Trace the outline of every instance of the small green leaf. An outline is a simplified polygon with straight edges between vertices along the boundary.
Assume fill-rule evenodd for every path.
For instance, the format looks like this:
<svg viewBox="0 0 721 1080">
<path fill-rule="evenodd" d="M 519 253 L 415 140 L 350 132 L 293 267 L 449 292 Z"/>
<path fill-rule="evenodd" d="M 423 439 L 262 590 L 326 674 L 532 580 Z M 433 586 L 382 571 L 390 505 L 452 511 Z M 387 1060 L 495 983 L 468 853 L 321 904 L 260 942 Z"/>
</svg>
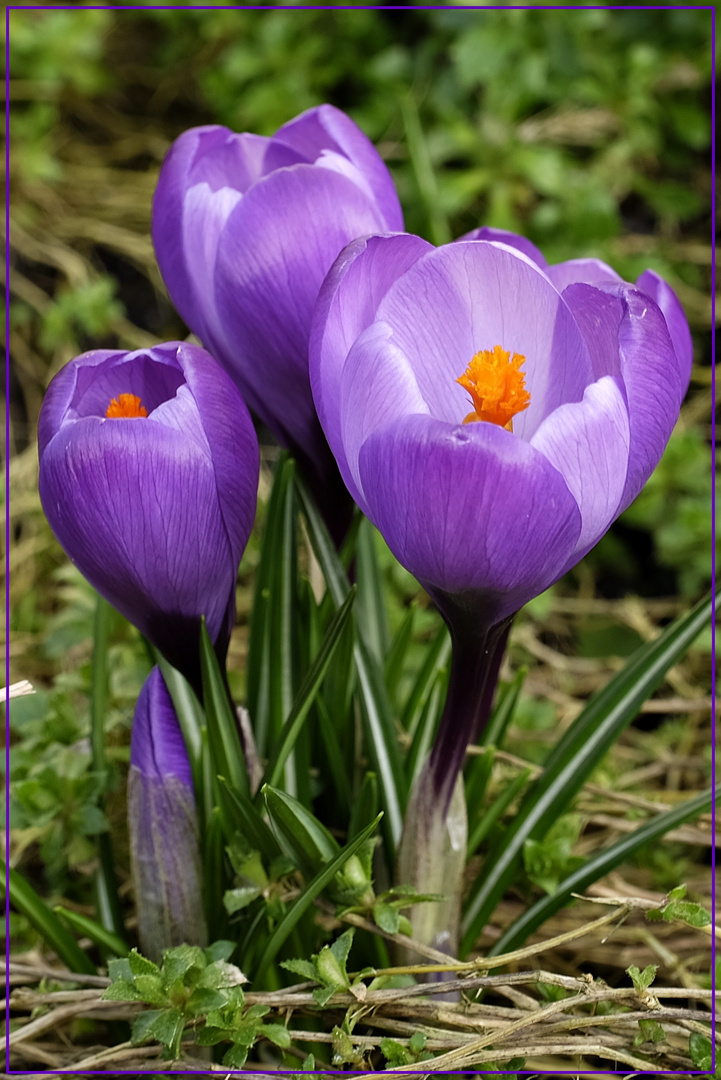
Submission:
<svg viewBox="0 0 721 1080">
<path fill-rule="evenodd" d="M 652 985 L 659 965 L 652 964 L 645 967 L 641 972 L 637 966 L 632 965 L 626 970 L 632 981 L 635 988 L 638 992 L 642 992 Z"/>
<path fill-rule="evenodd" d="M 210 1011 L 220 1009 L 226 1004 L 226 996 L 220 991 L 202 988 L 195 988 L 187 1000 L 186 1005 L 186 1009 L 189 1014 L 194 1016 L 203 1015 L 207 1015 Z"/>
<path fill-rule="evenodd" d="M 345 962 L 341 965 L 329 946 L 324 946 L 317 955 L 316 964 L 319 978 L 326 984 L 338 989 L 345 989 L 350 985 L 348 977 L 345 971 Z"/>
<path fill-rule="evenodd" d="M 638 1047 L 646 1043 L 650 1043 L 655 1044 L 663 1041 L 667 1038 L 663 1028 L 657 1021 L 651 1019 L 641 1019 L 638 1021 L 639 1029 L 639 1033 L 634 1040 L 633 1046 Z"/>
<path fill-rule="evenodd" d="M 242 1068 L 246 1061 L 250 1047 L 237 1043 L 227 1051 L 223 1058 L 223 1065 L 232 1069 L 238 1069 Z"/>
<path fill-rule="evenodd" d="M 198 982 L 198 987 L 215 990 L 239 986 L 247 982 L 247 978 L 237 966 L 222 960 L 218 960 L 208 965 L 202 973 Z"/>
<path fill-rule="evenodd" d="M 135 986 L 134 982 L 121 978 L 116 978 L 103 992 L 101 996 L 102 1000 L 115 1001 L 131 1001 L 142 1000 L 141 995 Z"/>
<path fill-rule="evenodd" d="M 184 1014 L 177 1009 L 167 1009 L 158 1013 L 154 1022 L 149 1029 L 148 1033 L 172 1052 L 173 1056 L 177 1056 L 185 1022 Z"/>
<path fill-rule="evenodd" d="M 284 1049 L 290 1047 L 291 1043 L 291 1038 L 287 1028 L 284 1025 L 276 1023 L 265 1023 L 259 1030 L 259 1034 L 267 1038 L 276 1045 Z"/>
<path fill-rule="evenodd" d="M 218 960 L 229 960 L 236 947 L 233 941 L 220 939 L 214 942 L 203 950 L 206 958 L 208 962 L 214 962 Z"/>
<path fill-rule="evenodd" d="M 325 865 L 322 869 L 306 886 L 288 910 L 274 932 L 264 951 L 253 979 L 259 981 L 267 966 L 274 960 L 277 953 L 301 918 L 316 898 L 333 880 L 336 874 L 348 860 L 374 832 L 381 818 L 380 814 L 377 819 L 346 845 L 333 860 Z"/>
<path fill-rule="evenodd" d="M 687 887 L 684 883 L 670 890 L 667 898 L 669 901 L 680 900 L 684 899 L 687 891 Z"/>
<path fill-rule="evenodd" d="M 389 934 L 396 934 L 399 932 L 400 918 L 397 908 L 386 903 L 378 902 L 373 906 L 373 914 L 374 920 L 380 929 Z"/>
<path fill-rule="evenodd" d="M 661 913 L 664 920 L 670 922 L 676 920 L 683 921 L 688 925 L 697 928 L 710 925 L 712 921 L 710 913 L 699 904 L 683 900 L 673 900 L 663 907 Z"/>
<path fill-rule="evenodd" d="M 127 957 L 128 962 L 131 971 L 134 976 L 143 975 L 151 975 L 160 976 L 160 968 L 154 963 L 140 954 L 136 949 L 132 949 Z"/>
<path fill-rule="evenodd" d="M 284 791 L 265 785 L 262 790 L 269 816 L 289 854 L 294 858 L 306 873 L 315 874 L 321 866 L 336 856 L 340 849 L 338 843 L 322 823 L 298 801 Z"/>
<path fill-rule="evenodd" d="M 409 1050 L 414 1054 L 418 1054 L 424 1050 L 427 1041 L 425 1032 L 417 1031 L 411 1036 L 409 1043 Z"/>
<path fill-rule="evenodd" d="M 290 960 L 282 961 L 280 965 L 283 968 L 301 976 L 305 979 L 317 981 L 318 979 L 316 968 L 310 961 L 299 959 L 292 959 Z"/>
<path fill-rule="evenodd" d="M 203 969 L 207 962 L 203 951 L 199 946 L 181 945 L 164 951 L 162 973 L 165 985 L 170 986 L 182 979 L 192 968 Z"/>
<path fill-rule="evenodd" d="M 123 957 L 116 959 L 110 959 L 108 963 L 108 973 L 112 982 L 122 979 L 131 982 L 133 981 L 133 975 L 131 967 L 127 957 Z"/>
<path fill-rule="evenodd" d="M 713 1067 L 713 1050 L 711 1040 L 705 1036 L 698 1032 L 694 1032 L 690 1035 L 689 1044 L 689 1052 L 694 1068 L 708 1073 Z"/>
<path fill-rule="evenodd" d="M 381 1041 L 380 1047 L 383 1054 L 391 1068 L 411 1064 L 412 1060 L 411 1056 L 403 1045 L 388 1037 L 384 1037 Z"/>
<path fill-rule="evenodd" d="M 167 993 L 164 987 L 160 976 L 150 975 L 136 975 L 134 981 L 134 985 L 142 1001 L 152 1005 L 163 1005 L 167 1004 Z"/>
<path fill-rule="evenodd" d="M 160 1014 L 160 1010 L 148 1010 L 139 1014 L 132 1022 L 131 1035 L 131 1045 L 135 1046 L 139 1045 L 152 1036 L 152 1028 L 156 1020 Z M 115 1000 L 113 999 L 107 999 L 103 994 L 103 998 L 107 1000 Z"/>
</svg>

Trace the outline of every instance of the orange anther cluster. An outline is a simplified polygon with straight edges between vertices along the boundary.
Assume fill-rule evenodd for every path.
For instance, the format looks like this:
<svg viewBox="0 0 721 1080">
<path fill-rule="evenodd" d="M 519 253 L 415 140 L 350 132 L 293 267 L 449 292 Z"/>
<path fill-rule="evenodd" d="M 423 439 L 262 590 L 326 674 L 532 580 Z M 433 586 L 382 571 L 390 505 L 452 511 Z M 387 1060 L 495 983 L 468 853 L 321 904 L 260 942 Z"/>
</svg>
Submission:
<svg viewBox="0 0 721 1080">
<path fill-rule="evenodd" d="M 128 393 L 120 393 L 118 397 L 111 400 L 106 411 L 106 418 L 127 418 L 148 417 L 147 409 L 141 404 L 141 398 L 135 395 Z"/>
<path fill-rule="evenodd" d="M 469 392 L 474 410 L 465 417 L 463 423 L 482 421 L 494 423 L 512 432 L 514 416 L 528 407 L 531 399 L 525 388 L 525 375 L 520 369 L 525 360 L 523 355 L 514 353 L 512 357 L 499 344 L 491 350 L 481 350 L 473 356 L 465 372 L 456 381 Z"/>
</svg>

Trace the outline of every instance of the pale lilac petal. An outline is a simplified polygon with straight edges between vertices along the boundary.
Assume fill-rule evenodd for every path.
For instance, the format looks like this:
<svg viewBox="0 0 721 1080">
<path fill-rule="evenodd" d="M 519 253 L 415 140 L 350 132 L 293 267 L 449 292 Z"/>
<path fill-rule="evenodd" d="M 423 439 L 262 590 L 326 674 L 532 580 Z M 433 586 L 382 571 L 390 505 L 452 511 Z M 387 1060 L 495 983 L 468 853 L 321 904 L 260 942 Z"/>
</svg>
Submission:
<svg viewBox="0 0 721 1080">
<path fill-rule="evenodd" d="M 348 483 L 348 470 L 340 430 L 340 408 L 341 378 L 346 359 L 353 344 L 373 320 L 379 303 L 392 283 L 426 252 L 433 250 L 433 246 L 418 237 L 404 234 L 395 234 L 391 236 L 374 236 L 355 240 L 345 247 L 323 282 L 314 311 L 309 344 L 309 367 L 315 407 L 342 474 Z"/>
<path fill-rule="evenodd" d="M 514 420 L 514 431 L 523 438 L 529 438 L 547 414 L 566 401 L 580 400 L 593 375 L 588 348 L 566 304 L 541 271 L 521 253 L 497 243 L 474 241 L 440 247 L 419 260 L 391 287 L 378 308 L 377 318 L 390 324 L 394 331 L 393 343 L 410 359 L 424 400 L 434 402 L 434 415 L 459 424 L 469 412 L 467 392 L 457 383 L 475 353 L 499 345 L 508 352 L 525 355 L 526 387 L 531 396 L 531 405 Z"/>
<path fill-rule="evenodd" d="M 254 185 L 230 216 L 218 247 L 215 282 L 217 309 L 234 352 L 222 357 L 248 403 L 285 444 L 307 447 L 309 430 L 318 426 L 308 376 L 308 340 L 314 304 L 323 279 L 341 250 L 352 238 L 384 228 L 378 210 L 351 181 L 331 171 L 303 165 L 271 174 Z"/>
<path fill-rule="evenodd" d="M 193 254 L 187 261 L 191 287 L 198 300 L 198 314 L 193 318 L 196 323 L 192 328 L 197 335 L 209 348 L 224 340 L 224 331 L 217 314 L 213 284 L 217 248 L 220 236 L 232 211 L 242 197 L 241 193 L 229 187 L 222 187 L 213 192 L 206 182 L 189 188 L 184 200 L 182 223 L 184 248 Z"/>
<path fill-rule="evenodd" d="M 339 109 L 327 104 L 306 111 L 279 129 L 274 138 L 291 146 L 305 155 L 309 161 L 316 162 L 330 150 L 338 151 L 354 164 L 369 187 L 383 215 L 384 223 L 377 231 L 401 231 L 403 227 L 403 217 L 396 191 L 387 168 L 372 143 L 351 119 Z"/>
<path fill-rule="evenodd" d="M 576 543 L 576 550 L 587 550 L 597 542 L 617 515 L 626 482 L 629 452 L 629 420 L 624 395 L 614 379 L 606 376 L 586 389 L 582 402 L 562 405 L 543 421 L 530 442 L 560 472 L 578 506 L 582 518 L 581 532 Z M 577 561 L 574 550 L 571 554 L 570 566 Z"/>
<path fill-rule="evenodd" d="M 343 477 L 355 501 L 366 513 L 366 503 L 359 472 L 359 455 L 364 442 L 373 431 L 382 429 L 392 421 L 412 413 L 429 414 L 429 408 L 421 395 L 415 375 L 406 357 L 392 343 L 392 328 L 382 322 L 376 322 L 363 332 L 350 350 L 342 379 L 340 410 L 340 434 L 343 451 L 342 458 L 337 458 Z"/>
<path fill-rule="evenodd" d="M 360 452 L 360 474 L 370 516 L 401 563 L 432 593 L 467 594 L 489 626 L 515 611 L 554 579 L 576 545 L 582 525 L 578 508 L 560 473 L 535 448 L 494 425 L 478 423 L 455 427 L 429 417 L 413 415 L 400 419 L 370 436 Z"/>
<path fill-rule="evenodd" d="M 525 237 L 507 230 L 487 226 L 483 226 L 467 233 L 460 237 L 459 241 L 478 240 L 493 241 L 503 243 L 520 251 L 540 268 L 546 270 L 548 266 L 547 262 L 541 251 L 529 240 Z"/>
<path fill-rule="evenodd" d="M 636 286 L 654 300 L 663 313 L 676 354 L 687 379 L 690 379 L 693 357 L 693 344 L 689 326 L 680 302 L 674 290 L 654 270 L 647 270 L 637 279 Z"/>
<path fill-rule="evenodd" d="M 187 787 L 192 789 L 192 771 L 181 728 L 169 693 L 159 668 L 154 666 L 141 690 L 136 707 L 132 731 L 130 763 L 146 777 L 161 780 L 170 775 L 174 776 Z"/>
<path fill-rule="evenodd" d="M 592 258 L 578 258 L 547 267 L 546 272 L 549 278 L 561 293 L 571 284 L 584 283 L 590 285 L 608 283 L 613 284 L 622 282 L 622 278 L 613 269 L 600 259 Z"/>
<path fill-rule="evenodd" d="M 677 356 L 662 312 L 649 295 L 623 283 L 619 285 L 572 285 L 563 293 L 591 347 L 597 377 L 612 375 L 625 394 L 630 426 L 629 460 L 627 477 L 618 511 L 619 515 L 638 494 L 658 462 L 678 416 L 689 378 L 688 368 Z"/>
</svg>

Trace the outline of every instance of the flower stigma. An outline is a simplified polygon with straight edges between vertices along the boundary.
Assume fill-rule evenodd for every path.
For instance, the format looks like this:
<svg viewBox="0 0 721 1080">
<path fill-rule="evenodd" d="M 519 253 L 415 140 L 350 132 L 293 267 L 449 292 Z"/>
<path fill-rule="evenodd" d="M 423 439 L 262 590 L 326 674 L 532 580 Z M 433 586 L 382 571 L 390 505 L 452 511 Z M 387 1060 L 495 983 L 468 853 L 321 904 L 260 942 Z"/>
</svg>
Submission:
<svg viewBox="0 0 721 1080">
<path fill-rule="evenodd" d="M 112 398 L 105 413 L 106 418 L 127 418 L 148 417 L 147 409 L 141 404 L 141 398 L 133 394 L 127 393 L 120 393 L 117 398 Z"/>
<path fill-rule="evenodd" d="M 474 355 L 464 373 L 456 381 L 469 392 L 474 410 L 464 418 L 463 423 L 484 421 L 496 424 L 511 432 L 513 431 L 513 417 L 528 407 L 532 398 L 525 387 L 525 375 L 520 369 L 526 357 L 517 353 L 510 354 L 498 344 L 491 350 L 481 350 Z"/>
</svg>

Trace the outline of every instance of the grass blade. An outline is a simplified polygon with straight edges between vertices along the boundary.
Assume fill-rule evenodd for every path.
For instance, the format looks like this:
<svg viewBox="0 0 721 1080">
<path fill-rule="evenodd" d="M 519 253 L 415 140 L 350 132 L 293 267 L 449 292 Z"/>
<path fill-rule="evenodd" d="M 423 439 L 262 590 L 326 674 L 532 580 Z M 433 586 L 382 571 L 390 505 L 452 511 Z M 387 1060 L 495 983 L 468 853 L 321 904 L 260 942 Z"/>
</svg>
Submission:
<svg viewBox="0 0 721 1080">
<path fill-rule="evenodd" d="M 449 243 L 453 237 L 447 217 L 442 209 L 436 178 L 414 98 L 410 92 L 399 98 L 408 149 L 421 201 L 425 209 L 428 221 L 430 240 L 437 246 Z"/>
<path fill-rule="evenodd" d="M 327 862 L 335 857 L 339 850 L 338 843 L 325 826 L 297 800 L 285 792 L 266 785 L 262 790 L 269 816 L 289 854 L 306 873 L 314 874 Z"/>
<path fill-rule="evenodd" d="M 412 637 L 415 620 L 416 610 L 415 605 L 411 605 L 407 610 L 403 620 L 394 638 L 387 655 L 384 666 L 384 674 L 385 682 L 390 699 L 395 705 L 398 688 L 403 672 L 403 667 Z"/>
<path fill-rule="evenodd" d="M 517 949 L 527 937 L 569 900 L 571 894 L 579 892 L 608 873 L 643 845 L 661 837 L 673 829 L 697 817 L 711 808 L 712 804 L 721 798 L 721 784 L 714 790 L 710 789 L 668 811 L 658 814 L 632 832 L 592 857 L 561 882 L 553 894 L 544 897 L 531 907 L 520 919 L 515 922 L 489 950 L 489 955 L 497 955 Z"/>
<path fill-rule="evenodd" d="M 200 649 L 203 692 L 208 734 L 208 742 L 215 775 L 223 775 L 232 787 L 249 799 L 248 776 L 239 735 L 237 721 L 232 709 L 227 686 L 203 619 L 201 623 Z"/>
<path fill-rule="evenodd" d="M 520 693 L 528 671 L 528 667 L 521 667 L 516 673 L 512 681 L 505 688 L 487 726 L 479 740 L 479 744 L 483 746 L 494 746 L 501 749 L 506 730 L 513 716 Z"/>
<path fill-rule="evenodd" d="M 299 690 L 292 708 L 284 727 L 282 737 L 268 763 L 261 784 L 278 785 L 283 769 L 312 705 L 341 639 L 341 635 L 349 618 L 358 588 L 354 586 L 350 591 L 328 626 L 319 650 Z"/>
<path fill-rule="evenodd" d="M 496 849 L 490 854 L 477 888 L 472 891 L 463 922 L 462 953 L 469 950 L 516 873 L 522 858 L 523 845 L 528 838 L 541 839 L 548 827 L 563 814 L 588 776 L 638 711 L 641 705 L 661 682 L 667 671 L 677 662 L 712 616 L 714 605 L 712 599 L 704 599 L 690 612 L 676 620 L 654 641 L 643 646 L 601 692 L 592 699 L 549 756 L 542 773 L 529 790 L 516 817 Z"/>
<path fill-rule="evenodd" d="M 66 965 L 70 971 L 88 974 L 97 974 L 96 967 L 66 927 L 17 871 L 12 868 L 7 868 L 7 880 L 5 876 L 5 862 L 0 860 L 3 874 L 3 888 L 6 879 L 10 903 L 18 912 L 26 917 L 50 947 Z"/>
<path fill-rule="evenodd" d="M 65 908 L 61 905 L 57 905 L 52 909 L 61 919 L 80 934 L 88 937 L 102 949 L 104 954 L 114 957 L 122 957 L 128 955 L 130 949 L 124 940 L 101 925 L 96 920 Z"/>
<path fill-rule="evenodd" d="M 469 857 L 475 852 L 483 840 L 526 784 L 531 774 L 531 769 L 525 769 L 509 783 L 499 794 L 489 808 L 481 817 L 470 833 L 467 848 Z"/>
<path fill-rule="evenodd" d="M 294 486 L 295 462 L 284 453 L 278 463 L 268 506 L 253 606 L 248 662 L 248 708 L 252 718 L 257 748 L 260 755 L 265 757 L 269 747 L 282 730 L 283 723 L 293 704 L 297 663 L 295 652 L 294 615 L 297 604 L 297 521 Z"/>
<path fill-rule="evenodd" d="M 108 703 L 108 655 L 110 624 L 112 616 L 112 607 L 102 596 L 97 595 L 91 675 L 90 718 L 90 734 L 92 770 L 102 776 L 107 778 L 107 768 L 105 754 L 105 721 Z M 115 937 L 122 939 L 125 934 L 124 921 L 119 899 L 117 878 L 115 873 L 112 841 L 109 831 L 98 833 L 97 840 L 99 864 L 94 876 L 94 887 L 97 915 L 102 926 Z M 104 813 L 105 807 L 105 780 L 97 805 Z"/>
<path fill-rule="evenodd" d="M 375 543 L 375 529 L 365 517 L 360 524 L 356 549 L 356 572 L 359 588 L 359 596 L 356 612 L 357 623 L 371 654 L 379 665 L 383 665 L 389 648 L 389 627 L 382 579 L 380 573 Z"/>
<path fill-rule="evenodd" d="M 406 759 L 406 774 L 408 778 L 408 785 L 410 791 L 425 763 L 432 746 L 438 722 L 446 696 L 447 686 L 447 672 L 439 669 L 416 726 L 414 737 Z"/>
<path fill-rule="evenodd" d="M 278 952 L 297 924 L 313 902 L 330 883 L 351 856 L 355 854 L 375 830 L 381 818 L 380 813 L 377 818 L 345 845 L 335 858 L 324 866 L 308 884 L 294 902 L 274 931 L 267 945 L 253 978 L 254 983 L 258 983 L 269 964 L 273 962 Z"/>
<path fill-rule="evenodd" d="M 448 667 L 451 655 L 451 639 L 445 624 L 442 624 L 433 641 L 426 652 L 425 658 L 403 711 L 401 722 L 404 729 L 413 737 L 422 714 L 424 704 L 439 671 Z"/>
<path fill-rule="evenodd" d="M 240 792 L 229 785 L 225 777 L 219 776 L 220 791 L 223 802 L 223 809 L 230 822 L 227 832 L 229 840 L 235 830 L 239 831 L 250 848 L 259 851 L 269 865 L 281 854 L 281 850 L 272 831 L 268 826 L 254 804 Z"/>
<path fill-rule="evenodd" d="M 381 673 L 359 634 L 353 648 L 358 677 L 362 719 L 368 752 L 378 779 L 381 803 L 384 813 L 384 835 L 389 861 L 393 861 L 403 822 L 403 810 L 407 797 L 407 787 L 401 761 L 392 713 Z M 328 589 L 336 606 L 341 606 L 350 588 L 349 582 L 324 523 L 304 483 L 298 478 L 297 483 L 310 540 L 324 575 Z"/>
</svg>

